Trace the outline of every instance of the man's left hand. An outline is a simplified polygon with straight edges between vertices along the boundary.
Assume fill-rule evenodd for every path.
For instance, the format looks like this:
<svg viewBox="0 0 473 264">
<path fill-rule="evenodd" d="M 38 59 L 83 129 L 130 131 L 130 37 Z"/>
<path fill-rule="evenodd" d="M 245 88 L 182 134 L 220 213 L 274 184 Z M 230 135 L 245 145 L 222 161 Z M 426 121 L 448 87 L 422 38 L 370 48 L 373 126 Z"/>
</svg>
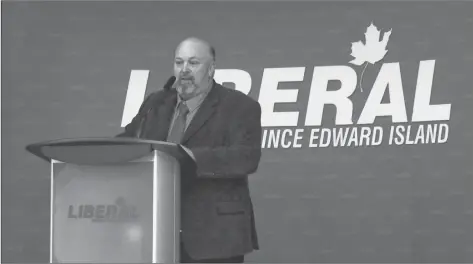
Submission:
<svg viewBox="0 0 473 264">
<path fill-rule="evenodd" d="M 196 161 L 195 157 L 191 150 L 186 147 L 182 145 L 181 145 L 182 147 L 194 161 Z"/>
</svg>

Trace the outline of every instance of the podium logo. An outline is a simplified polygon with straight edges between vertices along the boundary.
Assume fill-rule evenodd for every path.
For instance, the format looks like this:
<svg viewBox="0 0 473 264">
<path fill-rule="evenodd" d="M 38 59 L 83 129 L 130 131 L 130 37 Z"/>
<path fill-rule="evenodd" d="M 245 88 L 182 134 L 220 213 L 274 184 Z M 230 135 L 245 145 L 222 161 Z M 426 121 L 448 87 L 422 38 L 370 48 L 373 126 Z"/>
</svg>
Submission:
<svg viewBox="0 0 473 264">
<path fill-rule="evenodd" d="M 122 197 L 118 197 L 113 204 L 89 204 L 73 205 L 69 205 L 68 212 L 68 219 L 89 219 L 93 222 L 132 222 L 137 220 L 139 216 L 137 212 L 136 206 L 131 205 L 127 205 L 126 200 Z"/>
</svg>

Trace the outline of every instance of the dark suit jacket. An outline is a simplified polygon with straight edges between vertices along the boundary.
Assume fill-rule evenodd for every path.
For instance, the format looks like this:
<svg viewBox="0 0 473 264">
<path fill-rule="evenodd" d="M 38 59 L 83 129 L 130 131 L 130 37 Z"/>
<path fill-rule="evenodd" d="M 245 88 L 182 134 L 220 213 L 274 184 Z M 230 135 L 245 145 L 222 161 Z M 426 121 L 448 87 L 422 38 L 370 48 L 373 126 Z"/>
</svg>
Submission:
<svg viewBox="0 0 473 264">
<path fill-rule="evenodd" d="M 196 159 L 197 168 L 182 168 L 182 196 L 181 215 L 182 241 L 189 255 L 195 259 L 222 258 L 245 254 L 259 248 L 255 228 L 253 209 L 248 186 L 248 175 L 256 171 L 260 160 L 261 152 L 261 109 L 259 103 L 239 91 L 228 89 L 214 82 L 212 89 L 191 122 L 185 133 L 182 144 L 192 151 Z M 142 117 L 147 115 L 142 138 L 165 141 L 177 100 L 177 92 L 173 89 L 169 91 L 163 90 L 154 93 L 147 97 L 135 118 L 125 128 L 125 132 L 118 136 L 133 138 Z"/>
</svg>

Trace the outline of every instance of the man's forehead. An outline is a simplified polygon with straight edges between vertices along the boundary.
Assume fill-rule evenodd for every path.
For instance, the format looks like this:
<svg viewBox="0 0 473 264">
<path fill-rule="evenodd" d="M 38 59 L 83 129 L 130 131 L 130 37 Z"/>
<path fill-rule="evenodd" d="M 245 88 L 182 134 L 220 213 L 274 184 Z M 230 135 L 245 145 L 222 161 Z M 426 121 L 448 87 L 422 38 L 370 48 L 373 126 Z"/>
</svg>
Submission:
<svg viewBox="0 0 473 264">
<path fill-rule="evenodd" d="M 184 59 L 188 60 L 195 59 L 199 60 L 206 59 L 209 57 L 207 56 L 199 56 L 193 55 L 177 54 L 176 52 L 175 59 Z"/>
<path fill-rule="evenodd" d="M 210 57 L 210 47 L 206 44 L 199 41 L 186 41 L 182 43 L 176 48 L 175 55 L 176 58 L 181 58 L 192 59 L 190 58 L 202 59 Z"/>
</svg>

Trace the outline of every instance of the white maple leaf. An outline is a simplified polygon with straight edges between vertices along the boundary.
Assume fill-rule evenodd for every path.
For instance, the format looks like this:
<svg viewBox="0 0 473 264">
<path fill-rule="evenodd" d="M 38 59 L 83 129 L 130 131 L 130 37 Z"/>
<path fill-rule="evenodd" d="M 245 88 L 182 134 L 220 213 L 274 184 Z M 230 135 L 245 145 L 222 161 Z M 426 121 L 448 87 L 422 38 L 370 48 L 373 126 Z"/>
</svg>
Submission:
<svg viewBox="0 0 473 264">
<path fill-rule="evenodd" d="M 380 41 L 380 32 L 376 26 L 372 22 L 367 28 L 365 35 L 365 43 L 363 44 L 361 40 L 356 42 L 352 42 L 351 51 L 351 55 L 355 58 L 349 62 L 356 65 L 361 65 L 366 62 L 366 64 L 361 77 L 362 78 L 364 71 L 369 63 L 374 64 L 383 58 L 387 54 L 386 46 L 392 31 L 391 29 L 383 34 L 383 37 Z M 361 84 L 361 79 L 360 80 L 360 87 L 362 91 Z"/>
</svg>

